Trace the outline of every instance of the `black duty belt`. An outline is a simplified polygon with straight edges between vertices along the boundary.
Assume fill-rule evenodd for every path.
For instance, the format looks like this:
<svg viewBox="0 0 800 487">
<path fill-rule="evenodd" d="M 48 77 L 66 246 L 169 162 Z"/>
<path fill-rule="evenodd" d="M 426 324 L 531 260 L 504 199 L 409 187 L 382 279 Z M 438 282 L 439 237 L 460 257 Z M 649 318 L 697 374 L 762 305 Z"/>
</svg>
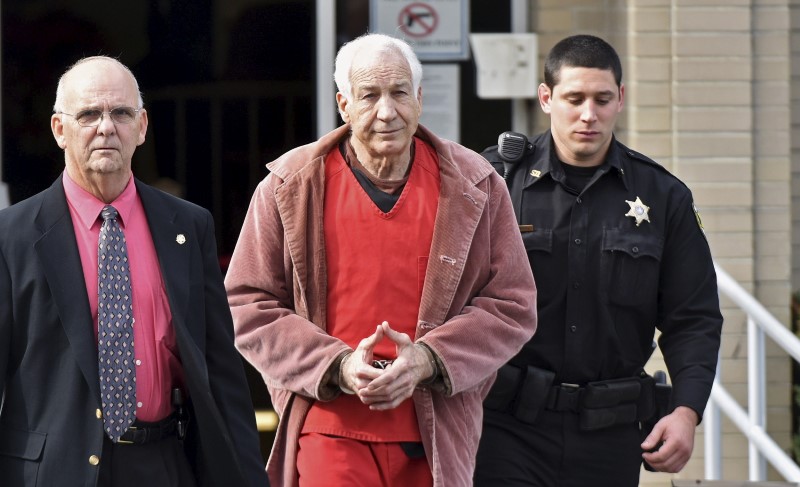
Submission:
<svg viewBox="0 0 800 487">
<path fill-rule="evenodd" d="M 135 444 L 139 445 L 161 440 L 170 436 L 174 435 L 176 431 L 177 421 L 174 414 L 160 421 L 149 423 L 136 420 L 120 438 L 118 444 Z"/>
<path fill-rule="evenodd" d="M 650 376 L 591 382 L 583 386 L 564 383 L 552 386 L 549 390 L 545 408 L 554 411 L 565 411 L 578 413 L 581 429 L 586 430 L 601 429 L 618 424 L 627 424 L 648 419 L 654 414 L 654 382 Z"/>
<path fill-rule="evenodd" d="M 551 386 L 548 391 L 545 406 L 548 410 L 578 412 L 586 409 L 609 408 L 624 404 L 638 404 L 643 396 L 651 395 L 654 382 L 650 376 L 590 382 L 582 386 L 575 384 L 563 383 Z M 649 404 L 641 404 L 650 410 Z"/>
<path fill-rule="evenodd" d="M 559 412 L 569 412 L 578 414 L 581 428 L 585 430 L 600 429 L 615 425 L 648 420 L 658 413 L 666 404 L 660 407 L 656 400 L 655 382 L 652 377 L 645 375 L 627 378 L 591 382 L 579 385 L 566 383 L 554 384 L 555 373 L 532 366 L 522 369 L 507 363 L 498 372 L 497 379 L 492 391 L 483 405 L 489 409 L 509 412 L 522 422 L 532 425 L 541 409 Z M 664 398 L 669 401 L 668 395 Z"/>
</svg>

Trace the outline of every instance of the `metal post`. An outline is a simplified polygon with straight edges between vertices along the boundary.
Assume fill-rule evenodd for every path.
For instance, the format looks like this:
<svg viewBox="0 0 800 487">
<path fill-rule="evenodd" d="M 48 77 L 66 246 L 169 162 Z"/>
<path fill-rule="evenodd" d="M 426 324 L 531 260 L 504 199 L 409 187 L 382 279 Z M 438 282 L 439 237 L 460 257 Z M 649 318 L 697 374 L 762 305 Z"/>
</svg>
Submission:
<svg viewBox="0 0 800 487">
<path fill-rule="evenodd" d="M 712 398 L 708 403 L 705 411 L 703 421 L 704 435 L 705 479 L 712 480 L 720 480 L 722 468 L 721 465 L 722 454 L 721 439 L 721 419 L 720 408 Z M 718 362 L 717 371 L 717 375 L 714 381 L 714 388 L 719 383 L 721 368 Z"/>
<path fill-rule="evenodd" d="M 766 388 L 764 332 L 755 322 L 752 317 L 748 317 L 747 327 L 748 335 L 748 415 L 752 425 L 758 426 L 766 430 L 765 400 L 766 394 Z M 753 442 L 749 440 L 748 445 L 749 457 L 749 481 L 766 481 L 766 460 Z"/>
<path fill-rule="evenodd" d="M 221 221 L 223 213 L 223 142 L 222 138 L 223 126 L 222 120 L 224 97 L 218 96 L 213 96 L 210 101 L 210 123 L 211 145 L 210 149 L 212 169 L 212 213 L 216 221 Z M 216 234 L 217 241 L 221 241 L 221 225 L 216 228 L 217 236 Z"/>
<path fill-rule="evenodd" d="M 174 121 L 176 133 L 175 136 L 175 149 L 176 153 L 175 160 L 175 177 L 184 190 L 184 197 L 187 196 L 186 191 L 188 188 L 188 161 L 186 146 L 187 148 L 187 117 L 186 112 L 187 98 L 184 96 L 179 96 L 175 98 L 175 116 Z"/>
<path fill-rule="evenodd" d="M 9 195 L 7 186 L 3 180 L 2 176 L 3 168 L 3 155 L 2 116 L 3 111 L 2 108 L 2 97 L 0 97 L 0 209 L 7 207 L 10 203 Z M 1 30 L 2 28 L 0 25 L 0 56 L 2 52 L 2 34 Z M 2 76 L 0 76 L 0 92 L 2 92 Z M 2 59 L 0 58 L 0 75 L 2 71 Z M 0 0 L 0 9 L 3 3 Z"/>
<path fill-rule="evenodd" d="M 529 0 L 511 0 L 511 33 L 528 33 Z M 529 122 L 530 116 L 530 112 L 528 103 L 526 99 L 512 99 L 512 130 L 519 133 L 528 134 L 530 130 Z"/>
<path fill-rule="evenodd" d="M 336 128 L 336 114 L 334 98 L 335 90 L 335 84 L 333 80 L 334 60 L 336 48 L 336 0 L 316 0 L 316 102 L 317 112 L 316 129 L 318 138 Z"/>
</svg>

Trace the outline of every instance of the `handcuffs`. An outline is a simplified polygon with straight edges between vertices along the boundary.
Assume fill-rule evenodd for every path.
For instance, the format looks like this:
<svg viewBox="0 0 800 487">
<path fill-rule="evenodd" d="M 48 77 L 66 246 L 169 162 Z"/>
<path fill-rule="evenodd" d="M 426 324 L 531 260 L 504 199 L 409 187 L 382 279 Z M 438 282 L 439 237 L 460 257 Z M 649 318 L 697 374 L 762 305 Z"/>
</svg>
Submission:
<svg viewBox="0 0 800 487">
<path fill-rule="evenodd" d="M 376 368 L 384 370 L 388 368 L 392 363 L 394 361 L 390 360 L 380 359 L 382 360 L 373 360 L 372 365 L 375 369 Z"/>
</svg>

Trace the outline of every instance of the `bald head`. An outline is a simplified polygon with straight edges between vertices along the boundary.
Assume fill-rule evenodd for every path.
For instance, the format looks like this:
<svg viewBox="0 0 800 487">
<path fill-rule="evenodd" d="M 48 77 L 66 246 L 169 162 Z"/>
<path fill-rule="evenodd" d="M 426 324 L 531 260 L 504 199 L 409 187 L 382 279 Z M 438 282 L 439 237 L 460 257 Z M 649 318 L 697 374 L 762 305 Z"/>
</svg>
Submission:
<svg viewBox="0 0 800 487">
<path fill-rule="evenodd" d="M 137 103 L 136 108 L 143 108 L 143 101 L 137 80 L 129 68 L 114 58 L 106 56 L 92 56 L 81 59 L 68 68 L 60 78 L 57 87 L 55 104 L 53 108 L 54 112 L 60 112 L 65 111 L 65 98 L 71 80 L 75 74 L 81 75 L 87 68 L 93 68 L 103 64 L 107 64 L 126 73 L 129 78 L 137 97 Z"/>
</svg>

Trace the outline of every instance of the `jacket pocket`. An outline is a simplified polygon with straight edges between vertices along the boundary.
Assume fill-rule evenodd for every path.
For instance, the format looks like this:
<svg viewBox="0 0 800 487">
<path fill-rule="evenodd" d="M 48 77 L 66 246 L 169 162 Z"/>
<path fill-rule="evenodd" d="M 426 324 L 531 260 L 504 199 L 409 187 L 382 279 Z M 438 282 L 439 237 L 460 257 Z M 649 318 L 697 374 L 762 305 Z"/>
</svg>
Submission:
<svg viewBox="0 0 800 487">
<path fill-rule="evenodd" d="M 603 236 L 601 263 L 602 279 L 605 284 L 604 288 L 608 294 L 608 298 L 611 303 L 623 306 L 648 306 L 656 302 L 659 277 L 659 268 L 663 250 L 663 239 L 651 234 L 614 228 L 605 228 Z"/>
<path fill-rule="evenodd" d="M 12 427 L 6 424 L 0 424 L 0 472 L 3 472 L 3 483 L 8 482 L 8 485 L 36 485 L 39 467 L 46 439 L 46 434 L 34 431 Z"/>
</svg>

